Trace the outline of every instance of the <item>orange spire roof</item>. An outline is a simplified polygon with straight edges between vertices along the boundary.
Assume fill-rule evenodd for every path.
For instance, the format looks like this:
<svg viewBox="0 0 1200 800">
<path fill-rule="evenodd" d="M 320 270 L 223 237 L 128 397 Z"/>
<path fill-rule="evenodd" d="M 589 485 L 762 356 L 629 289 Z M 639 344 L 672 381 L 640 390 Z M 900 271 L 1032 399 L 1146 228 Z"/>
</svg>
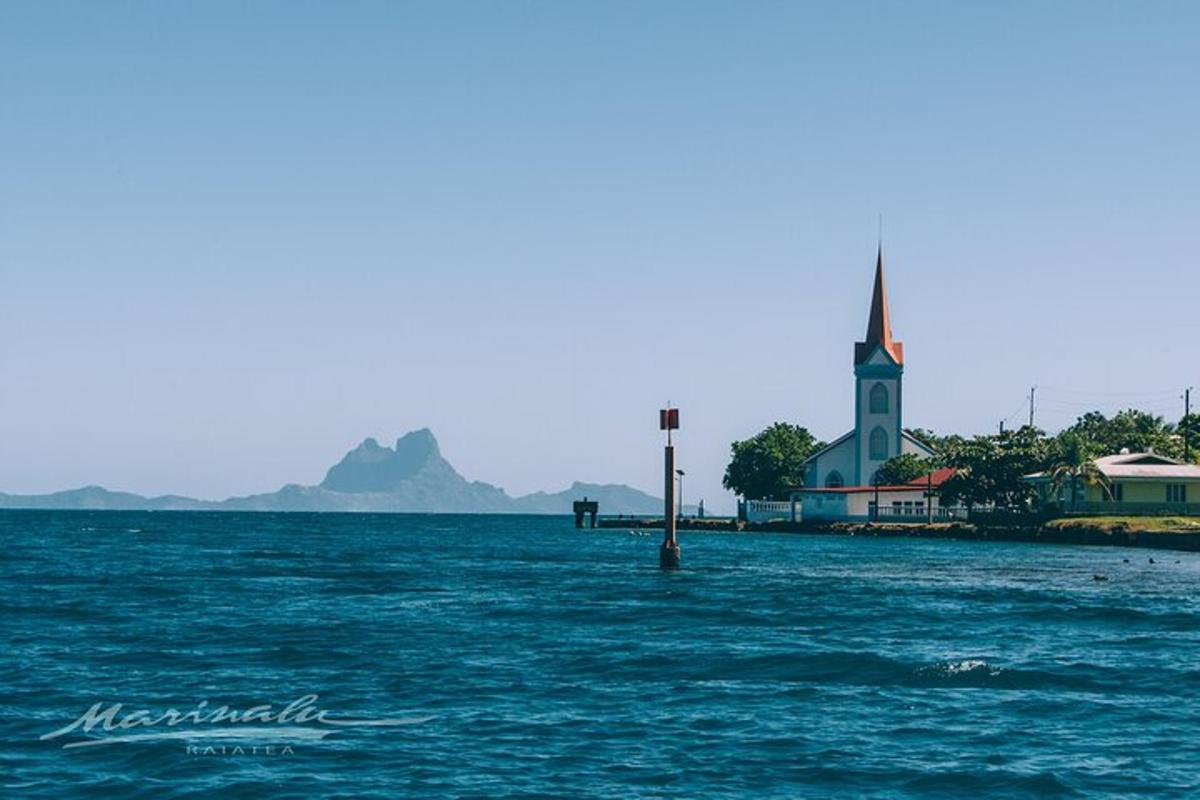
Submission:
<svg viewBox="0 0 1200 800">
<path fill-rule="evenodd" d="M 881 346 L 897 364 L 903 364 L 903 344 L 894 340 L 892 335 L 886 285 L 883 272 L 882 249 L 880 244 L 877 259 L 874 286 L 866 336 L 864 341 L 856 344 L 855 351 L 855 363 L 860 364 L 866 361 L 877 346 Z"/>
</svg>

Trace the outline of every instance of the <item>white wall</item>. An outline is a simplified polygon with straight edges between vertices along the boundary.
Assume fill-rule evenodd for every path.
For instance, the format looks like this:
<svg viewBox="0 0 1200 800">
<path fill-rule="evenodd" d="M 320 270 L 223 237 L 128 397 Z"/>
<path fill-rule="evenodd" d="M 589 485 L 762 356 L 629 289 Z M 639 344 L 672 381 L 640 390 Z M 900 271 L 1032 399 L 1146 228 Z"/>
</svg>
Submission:
<svg viewBox="0 0 1200 800">
<path fill-rule="evenodd" d="M 799 515 L 801 519 L 822 520 L 842 519 L 846 517 L 847 509 L 846 499 L 849 495 L 842 493 L 811 493 L 803 494 Z"/>
<path fill-rule="evenodd" d="M 767 522 L 775 520 L 793 521 L 799 519 L 800 515 L 799 503 L 794 503 L 787 501 L 777 501 L 747 500 L 745 509 L 747 522 Z"/>
<path fill-rule="evenodd" d="M 825 488 L 828 475 L 835 471 L 840 472 L 847 487 L 855 484 L 855 440 L 852 436 L 817 458 L 817 482 L 808 488 Z"/>
</svg>

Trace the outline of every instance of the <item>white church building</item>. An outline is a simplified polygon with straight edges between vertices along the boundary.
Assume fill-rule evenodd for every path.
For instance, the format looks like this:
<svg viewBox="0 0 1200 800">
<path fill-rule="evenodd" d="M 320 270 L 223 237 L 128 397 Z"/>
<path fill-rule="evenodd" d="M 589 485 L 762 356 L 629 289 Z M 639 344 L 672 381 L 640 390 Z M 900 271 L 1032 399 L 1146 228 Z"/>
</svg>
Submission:
<svg viewBox="0 0 1200 800">
<path fill-rule="evenodd" d="M 881 515 L 897 510 L 899 514 L 925 514 L 927 501 L 936 504 L 936 497 L 927 497 L 930 482 L 925 479 L 903 486 L 875 486 L 875 471 L 888 459 L 907 452 L 925 458 L 934 454 L 931 449 L 907 433 L 902 425 L 904 353 L 903 344 L 893 338 L 881 249 L 877 257 L 873 292 L 865 340 L 854 344 L 855 424 L 853 429 L 833 441 L 806 461 L 803 487 L 798 487 L 792 496 L 793 505 L 799 500 L 801 516 L 806 519 L 866 519 L 874 515 L 877 496 Z M 935 487 L 948 477 L 948 471 L 940 470 L 931 477 Z"/>
</svg>

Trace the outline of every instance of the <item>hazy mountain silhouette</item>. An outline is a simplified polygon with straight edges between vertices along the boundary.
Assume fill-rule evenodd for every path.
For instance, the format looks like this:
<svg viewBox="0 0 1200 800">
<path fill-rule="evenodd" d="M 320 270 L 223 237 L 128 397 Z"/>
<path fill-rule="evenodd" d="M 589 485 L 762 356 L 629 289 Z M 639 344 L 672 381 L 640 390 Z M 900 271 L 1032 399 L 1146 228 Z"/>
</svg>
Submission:
<svg viewBox="0 0 1200 800">
<path fill-rule="evenodd" d="M 663 500 L 623 484 L 598 484 L 575 482 L 566 490 L 554 493 L 537 492 L 514 499 L 520 510 L 526 513 L 553 514 L 570 512 L 573 501 L 586 497 L 599 502 L 601 514 L 633 514 L 662 516 Z"/>
<path fill-rule="evenodd" d="M 171 495 L 150 498 L 132 493 L 111 491 L 99 486 L 88 486 L 82 488 L 41 495 L 11 495 L 0 493 L 0 508 L 118 510 L 200 510 L 211 507 L 215 504 L 186 497 Z"/>
<path fill-rule="evenodd" d="M 441 456 L 436 440 L 428 428 L 408 433 L 397 441 L 394 449 L 381 447 L 374 438 L 368 438 L 329 469 L 320 487 L 328 490 L 347 493 L 384 492 L 395 490 L 424 470 L 435 470 L 450 479 L 460 477 Z"/>
<path fill-rule="evenodd" d="M 41 495 L 0 495 L 0 508 L 163 510 L 338 511 L 570 514 L 572 501 L 585 497 L 599 501 L 602 514 L 661 515 L 662 500 L 625 485 L 577 483 L 558 493 L 539 492 L 514 498 L 495 485 L 464 479 L 442 455 L 432 431 L 421 428 L 398 439 L 394 447 L 385 447 L 369 437 L 328 470 L 324 479 L 318 486 L 286 485 L 275 492 L 211 502 L 171 495 L 150 498 L 131 493 L 110 491 L 98 486 Z"/>
</svg>

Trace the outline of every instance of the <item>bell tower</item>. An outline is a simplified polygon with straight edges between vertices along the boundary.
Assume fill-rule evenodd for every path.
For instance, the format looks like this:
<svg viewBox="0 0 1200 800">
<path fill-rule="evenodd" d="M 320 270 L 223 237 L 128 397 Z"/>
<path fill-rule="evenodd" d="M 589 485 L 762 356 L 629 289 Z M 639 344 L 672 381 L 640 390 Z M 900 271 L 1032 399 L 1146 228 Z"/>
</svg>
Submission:
<svg viewBox="0 0 1200 800">
<path fill-rule="evenodd" d="M 877 256 L 873 293 L 865 340 L 855 344 L 854 367 L 856 386 L 855 448 L 855 485 L 872 485 L 875 472 L 883 462 L 899 454 L 902 446 L 901 410 L 902 402 L 903 344 L 893 339 L 890 322 L 890 314 L 883 268 L 881 244 Z"/>
</svg>

